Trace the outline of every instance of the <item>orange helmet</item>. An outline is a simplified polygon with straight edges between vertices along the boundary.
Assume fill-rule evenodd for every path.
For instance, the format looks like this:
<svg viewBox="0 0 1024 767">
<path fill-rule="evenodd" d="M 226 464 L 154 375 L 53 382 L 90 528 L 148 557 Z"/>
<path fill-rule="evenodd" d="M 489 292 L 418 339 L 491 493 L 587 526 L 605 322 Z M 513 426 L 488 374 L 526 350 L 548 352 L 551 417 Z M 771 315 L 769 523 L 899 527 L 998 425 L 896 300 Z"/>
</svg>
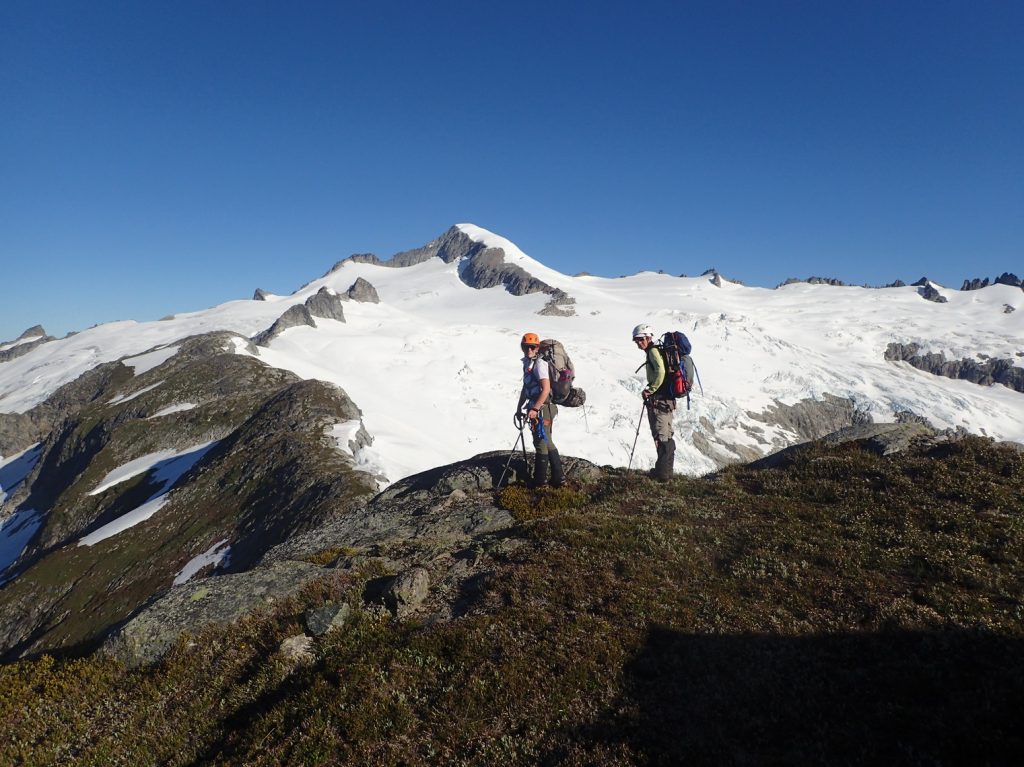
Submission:
<svg viewBox="0 0 1024 767">
<path fill-rule="evenodd" d="M 540 339 L 538 335 L 529 331 L 522 336 L 521 345 L 540 345 Z"/>
</svg>

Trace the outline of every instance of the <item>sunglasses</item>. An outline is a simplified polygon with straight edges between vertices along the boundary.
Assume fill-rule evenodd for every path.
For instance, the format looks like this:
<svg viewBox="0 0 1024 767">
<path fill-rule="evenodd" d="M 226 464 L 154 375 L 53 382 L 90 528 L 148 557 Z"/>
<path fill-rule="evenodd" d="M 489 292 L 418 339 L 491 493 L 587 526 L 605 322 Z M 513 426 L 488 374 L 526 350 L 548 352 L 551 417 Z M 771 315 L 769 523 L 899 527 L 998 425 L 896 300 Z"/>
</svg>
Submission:
<svg viewBox="0 0 1024 767">
<path fill-rule="evenodd" d="M 531 344 L 522 344 L 521 347 L 524 350 L 535 350 L 539 348 L 539 345 Z"/>
</svg>

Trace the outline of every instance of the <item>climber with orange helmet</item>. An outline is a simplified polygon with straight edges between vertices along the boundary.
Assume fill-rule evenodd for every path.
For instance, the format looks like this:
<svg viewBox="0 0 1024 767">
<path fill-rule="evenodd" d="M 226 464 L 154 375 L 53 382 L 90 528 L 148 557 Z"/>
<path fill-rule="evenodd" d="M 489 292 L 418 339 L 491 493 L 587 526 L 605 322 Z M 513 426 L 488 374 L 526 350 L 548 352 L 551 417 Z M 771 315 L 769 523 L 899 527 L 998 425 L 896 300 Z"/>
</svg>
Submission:
<svg viewBox="0 0 1024 767">
<path fill-rule="evenodd" d="M 523 383 L 515 416 L 520 419 L 524 405 L 528 405 L 527 412 L 536 453 L 533 482 L 538 487 L 548 483 L 550 466 L 550 484 L 557 487 L 563 484 L 564 476 L 559 453 L 552 440 L 552 429 L 557 407 L 551 400 L 551 384 L 548 364 L 540 355 L 540 338 L 537 334 L 528 332 L 523 335 L 521 341 L 523 372 Z"/>
</svg>

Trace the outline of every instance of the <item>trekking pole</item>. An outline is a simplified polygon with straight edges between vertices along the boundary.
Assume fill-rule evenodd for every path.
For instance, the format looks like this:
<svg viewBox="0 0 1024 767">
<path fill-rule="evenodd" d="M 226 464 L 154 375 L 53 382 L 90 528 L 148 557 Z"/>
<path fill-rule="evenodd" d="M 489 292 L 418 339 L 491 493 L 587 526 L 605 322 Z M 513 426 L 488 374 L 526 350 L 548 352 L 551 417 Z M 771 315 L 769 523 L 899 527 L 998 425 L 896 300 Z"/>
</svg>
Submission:
<svg viewBox="0 0 1024 767">
<path fill-rule="evenodd" d="M 643 402 L 641 412 L 638 418 L 638 422 L 636 434 L 630 455 L 629 462 L 627 466 L 627 470 L 631 469 L 631 464 L 637 442 L 643 414 L 648 406 L 646 398 Z"/>
<path fill-rule="evenodd" d="M 515 456 L 516 448 L 522 441 L 522 447 L 524 460 L 526 460 L 525 439 L 523 432 L 525 425 L 525 416 L 521 413 L 516 413 L 513 420 L 519 431 L 518 435 L 511 449 L 509 458 L 505 466 L 497 484 L 496 489 L 501 489 L 501 485 L 513 459 Z"/>
<path fill-rule="evenodd" d="M 584 416 L 585 423 L 586 433 L 590 434 L 589 423 L 586 405 L 581 408 Z"/>
</svg>

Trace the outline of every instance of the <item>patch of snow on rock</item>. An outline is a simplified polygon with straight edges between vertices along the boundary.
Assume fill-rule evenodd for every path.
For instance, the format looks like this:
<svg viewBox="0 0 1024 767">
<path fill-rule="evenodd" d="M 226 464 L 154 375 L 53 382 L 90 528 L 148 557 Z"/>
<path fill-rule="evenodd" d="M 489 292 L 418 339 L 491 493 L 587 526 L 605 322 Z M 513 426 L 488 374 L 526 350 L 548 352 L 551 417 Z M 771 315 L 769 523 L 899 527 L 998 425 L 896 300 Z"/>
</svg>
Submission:
<svg viewBox="0 0 1024 767">
<path fill-rule="evenodd" d="M 160 386 L 164 383 L 164 381 L 160 381 L 137 391 L 129 395 L 118 395 L 108 401 L 108 405 L 118 404 L 127 402 Z"/>
<path fill-rule="evenodd" d="M 18 485 L 25 479 L 35 466 L 41 454 L 41 446 L 39 442 L 6 459 L 0 456 L 0 504 L 2 504 Z"/>
<path fill-rule="evenodd" d="M 216 543 L 205 552 L 189 561 L 173 580 L 173 585 L 181 585 L 187 583 L 193 576 L 204 568 L 211 565 L 215 567 L 219 566 L 222 561 L 230 555 L 230 547 L 227 539 Z"/>
<path fill-rule="evenodd" d="M 78 541 L 79 546 L 90 546 L 130 528 L 148 519 L 161 509 L 169 499 L 168 492 L 182 475 L 188 471 L 211 449 L 216 445 L 217 440 L 192 447 L 155 464 L 152 468 L 152 481 L 160 485 L 159 489 L 142 505 L 96 530 Z"/>
<path fill-rule="evenodd" d="M 33 510 L 21 509 L 0 524 L 0 573 L 6 571 L 20 556 L 42 523 L 41 515 Z"/>
<path fill-rule="evenodd" d="M 133 357 L 123 359 L 122 363 L 127 366 L 132 367 L 136 376 L 144 373 L 157 367 L 165 362 L 176 354 L 180 347 L 176 346 L 170 346 Z"/>
<path fill-rule="evenodd" d="M 174 413 L 187 411 L 198 407 L 198 403 L 181 403 L 165 407 L 147 418 L 149 420 L 172 414 Z"/>
</svg>

